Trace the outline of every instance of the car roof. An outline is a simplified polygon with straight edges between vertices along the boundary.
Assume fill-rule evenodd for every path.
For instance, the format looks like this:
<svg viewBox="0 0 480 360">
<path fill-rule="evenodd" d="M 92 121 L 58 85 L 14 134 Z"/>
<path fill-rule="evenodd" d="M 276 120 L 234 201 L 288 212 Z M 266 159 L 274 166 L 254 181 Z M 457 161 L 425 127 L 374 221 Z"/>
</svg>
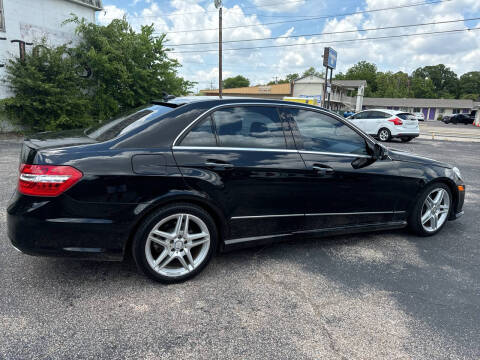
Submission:
<svg viewBox="0 0 480 360">
<path fill-rule="evenodd" d="M 286 101 L 278 99 L 268 99 L 248 97 L 240 97 L 224 96 L 221 98 L 217 96 L 186 96 L 184 97 L 177 97 L 166 100 L 156 100 L 152 101 L 153 104 L 174 107 L 174 108 L 189 104 L 200 104 L 212 106 L 227 104 L 246 103 L 244 102 L 252 103 L 267 104 L 278 105 L 299 106 L 299 105 L 316 109 L 328 110 L 322 107 L 308 104 L 292 102 L 293 101 Z"/>
<path fill-rule="evenodd" d="M 378 111 L 385 112 L 392 115 L 398 115 L 396 114 L 406 113 L 411 114 L 407 111 L 402 111 L 390 109 L 378 108 L 374 108 L 376 109 L 367 109 L 362 111 Z"/>
</svg>

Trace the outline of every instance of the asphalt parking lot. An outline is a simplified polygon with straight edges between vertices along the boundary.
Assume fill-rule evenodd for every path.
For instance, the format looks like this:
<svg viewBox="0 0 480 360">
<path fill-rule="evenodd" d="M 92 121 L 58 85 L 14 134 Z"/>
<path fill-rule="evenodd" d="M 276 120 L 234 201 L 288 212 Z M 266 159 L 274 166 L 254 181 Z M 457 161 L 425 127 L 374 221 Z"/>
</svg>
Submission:
<svg viewBox="0 0 480 360">
<path fill-rule="evenodd" d="M 409 143 L 393 142 L 390 146 L 455 164 L 462 170 L 467 186 L 465 216 L 449 223 L 439 235 L 421 239 L 403 230 L 277 244 L 219 255 L 196 279 L 178 285 L 162 286 L 139 275 L 131 259 L 121 263 L 103 263 L 32 257 L 19 253 L 11 247 L 6 235 L 5 209 L 16 183 L 20 143 L 13 141 L 0 140 L 0 359 L 96 359 L 100 358 L 265 359 L 479 359 L 480 353 L 480 143 L 438 141 L 415 139 Z"/>
</svg>

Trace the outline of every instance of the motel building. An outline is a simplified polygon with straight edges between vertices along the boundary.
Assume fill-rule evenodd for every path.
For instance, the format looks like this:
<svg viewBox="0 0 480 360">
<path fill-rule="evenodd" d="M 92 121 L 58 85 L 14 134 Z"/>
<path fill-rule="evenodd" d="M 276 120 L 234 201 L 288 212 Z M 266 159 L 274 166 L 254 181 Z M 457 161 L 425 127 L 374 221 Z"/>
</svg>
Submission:
<svg viewBox="0 0 480 360">
<path fill-rule="evenodd" d="M 479 116 L 480 103 L 467 99 L 428 99 L 406 98 L 372 98 L 363 96 L 367 84 L 366 80 L 333 80 L 330 93 L 330 109 L 334 111 L 359 111 L 369 109 L 378 108 L 398 110 L 412 113 L 422 112 L 426 120 L 436 120 L 441 116 L 464 113 L 476 112 Z M 319 105 L 324 96 L 324 89 L 325 79 L 315 76 L 307 76 L 286 84 L 261 85 L 239 88 L 223 89 L 223 95 L 230 96 L 281 99 L 290 97 L 299 98 L 309 98 L 320 99 Z M 218 89 L 200 90 L 205 96 L 218 96 Z M 358 95 L 352 97 L 347 96 L 353 92 Z"/>
</svg>

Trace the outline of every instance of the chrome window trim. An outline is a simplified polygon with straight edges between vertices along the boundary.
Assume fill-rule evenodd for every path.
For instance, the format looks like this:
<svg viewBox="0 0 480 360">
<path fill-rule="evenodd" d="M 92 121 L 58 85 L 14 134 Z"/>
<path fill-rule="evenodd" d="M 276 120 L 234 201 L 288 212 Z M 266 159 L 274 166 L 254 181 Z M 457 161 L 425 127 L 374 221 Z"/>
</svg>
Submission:
<svg viewBox="0 0 480 360">
<path fill-rule="evenodd" d="M 272 152 L 297 153 L 304 154 L 314 154 L 331 156 L 335 156 L 357 158 L 372 158 L 368 155 L 359 154 L 355 154 L 328 152 L 307 151 L 290 149 L 284 149 L 262 148 L 250 148 L 228 147 L 213 147 L 191 146 L 175 146 L 171 149 L 176 150 L 203 150 L 218 151 L 222 150 L 233 151 L 249 151 Z"/>
<path fill-rule="evenodd" d="M 318 213 L 296 214 L 289 214 L 269 215 L 265 215 L 243 216 L 235 216 L 230 218 L 231 220 L 248 219 L 274 218 L 279 217 L 288 217 L 311 216 L 323 216 L 346 215 L 364 215 L 387 214 L 397 214 L 406 213 L 406 211 L 379 211 L 375 212 L 355 212 L 333 213 Z"/>
<path fill-rule="evenodd" d="M 259 148 L 249 148 L 227 147 L 212 147 L 192 146 L 175 146 L 171 149 L 176 150 L 206 150 L 217 151 L 221 150 L 242 151 L 252 151 L 275 152 L 279 152 L 296 153 L 299 151 L 292 149 L 281 149 Z"/>
<path fill-rule="evenodd" d="M 289 104 L 276 103 L 260 102 L 241 102 L 237 103 L 233 103 L 221 104 L 208 109 L 203 112 L 198 116 L 191 122 L 179 133 L 175 139 L 172 144 L 172 148 L 175 148 L 177 146 L 177 142 L 184 134 L 188 130 L 195 125 L 196 122 L 200 120 L 206 115 L 218 109 L 222 108 L 226 108 L 234 106 L 253 106 L 257 105 L 261 106 L 280 107 L 297 108 L 304 109 L 320 113 L 331 116 L 344 124 L 356 132 L 366 140 L 371 141 L 370 136 L 358 128 L 354 125 L 337 115 L 333 114 L 322 108 L 314 108 L 300 104 L 295 103 Z M 365 139 L 364 134 L 366 137 Z"/>
</svg>

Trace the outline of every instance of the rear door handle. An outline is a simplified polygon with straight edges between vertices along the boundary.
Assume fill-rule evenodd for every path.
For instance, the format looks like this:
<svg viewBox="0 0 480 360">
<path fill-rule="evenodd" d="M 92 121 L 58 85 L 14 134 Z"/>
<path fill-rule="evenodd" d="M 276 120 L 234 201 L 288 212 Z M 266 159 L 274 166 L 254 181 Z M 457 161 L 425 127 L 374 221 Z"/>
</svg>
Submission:
<svg viewBox="0 0 480 360">
<path fill-rule="evenodd" d="M 313 165 L 312 168 L 317 174 L 321 176 L 333 174 L 334 173 L 334 169 L 330 167 L 318 165 Z"/>
<path fill-rule="evenodd" d="M 210 159 L 208 159 L 205 164 L 208 167 L 214 167 L 219 168 L 230 169 L 234 167 L 234 165 L 233 164 L 218 160 Z"/>
</svg>

